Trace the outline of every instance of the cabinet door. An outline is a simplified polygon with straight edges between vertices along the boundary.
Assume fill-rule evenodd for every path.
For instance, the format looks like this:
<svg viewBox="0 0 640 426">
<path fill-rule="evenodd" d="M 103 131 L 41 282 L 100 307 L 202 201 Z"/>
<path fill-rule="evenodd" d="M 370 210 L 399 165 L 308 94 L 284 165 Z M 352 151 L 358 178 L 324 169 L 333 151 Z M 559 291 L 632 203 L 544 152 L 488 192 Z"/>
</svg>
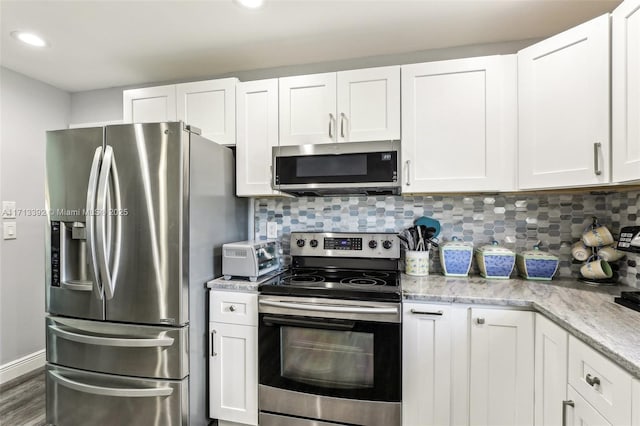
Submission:
<svg viewBox="0 0 640 426">
<path fill-rule="evenodd" d="M 235 87 L 238 81 L 235 77 L 217 80 L 203 81 L 180 84 L 176 85 L 177 97 L 177 118 L 198 128 L 202 131 L 202 136 L 223 145 L 236 145 L 236 125 L 235 114 L 236 110 Z"/>
<path fill-rule="evenodd" d="M 567 332 L 540 314 L 535 314 L 535 426 L 556 426 L 562 424 L 562 401 L 566 399 L 567 379 L 567 356 L 568 336 Z"/>
<path fill-rule="evenodd" d="M 336 73 L 325 73 L 312 75 L 288 77 L 279 79 L 279 101 L 280 145 L 297 145 L 335 142 L 337 138 L 336 99 Z"/>
<path fill-rule="evenodd" d="M 510 66 L 507 58 L 493 56 L 402 66 L 402 157 L 404 162 L 402 193 L 418 192 L 475 191 L 508 189 L 513 186 L 513 167 L 515 148 L 515 134 L 508 131 L 509 125 L 503 121 L 506 116 L 502 112 L 503 101 L 508 97 L 515 106 L 515 86 L 509 87 L 507 81 L 516 81 L 507 75 L 515 76 L 515 63 L 512 56 Z"/>
<path fill-rule="evenodd" d="M 470 378 L 469 400 L 470 408 L 470 425 L 533 425 L 534 409 L 534 313 L 529 312 L 483 309 L 471 309 Z"/>
<path fill-rule="evenodd" d="M 606 14 L 522 50 L 518 54 L 519 138 L 519 187 L 523 189 L 580 186 L 608 183 L 610 179 L 610 113 L 609 80 L 610 54 L 609 15 Z"/>
<path fill-rule="evenodd" d="M 566 410 L 566 419 L 561 423 L 557 423 L 560 424 L 570 426 L 612 426 L 612 423 L 609 422 L 578 394 L 578 392 L 570 386 L 568 386 L 567 394 L 568 400 L 571 403 Z"/>
<path fill-rule="evenodd" d="M 265 80 L 239 83 L 237 87 L 237 134 L 236 157 L 236 173 L 237 177 L 236 188 L 238 196 L 254 196 L 275 195 L 279 193 L 271 188 L 272 174 L 271 170 L 272 156 L 272 147 L 278 146 L 278 79 Z"/>
<path fill-rule="evenodd" d="M 337 124 L 338 142 L 346 141 L 351 142 L 389 140 L 400 140 L 400 66 L 395 66 L 337 72 Z"/>
<path fill-rule="evenodd" d="M 640 380 L 634 379 L 632 386 L 632 426 L 640 426 Z"/>
<path fill-rule="evenodd" d="M 418 303 L 404 303 L 403 308 L 403 425 L 408 426 L 420 425 L 422 426 L 450 424 L 451 366 L 451 353 L 450 306 Z"/>
<path fill-rule="evenodd" d="M 176 112 L 176 85 L 169 85 L 167 86 L 162 86 L 127 90 L 123 91 L 123 123 L 161 122 L 172 121 L 176 121 L 177 117 Z"/>
<path fill-rule="evenodd" d="M 258 425 L 258 420 L 257 327 L 222 323 L 211 322 L 209 328 L 209 336 L 211 340 L 209 373 L 210 417 L 216 419 L 251 425 Z"/>
<path fill-rule="evenodd" d="M 622 182 L 640 179 L 640 8 L 640 0 L 626 0 L 612 12 L 612 127 L 613 182 Z"/>
</svg>

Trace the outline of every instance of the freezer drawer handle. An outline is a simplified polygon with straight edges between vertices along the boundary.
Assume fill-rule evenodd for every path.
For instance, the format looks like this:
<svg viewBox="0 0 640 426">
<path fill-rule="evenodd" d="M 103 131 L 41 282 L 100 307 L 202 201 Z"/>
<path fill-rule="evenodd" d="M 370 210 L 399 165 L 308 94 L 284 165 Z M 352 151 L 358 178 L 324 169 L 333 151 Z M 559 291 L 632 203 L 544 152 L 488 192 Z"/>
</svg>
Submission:
<svg viewBox="0 0 640 426">
<path fill-rule="evenodd" d="M 171 346 L 175 339 L 168 337 L 163 337 L 154 339 L 122 338 L 113 338 L 92 336 L 75 333 L 67 331 L 53 325 L 49 325 L 49 328 L 53 333 L 62 338 L 80 343 L 104 346 L 121 347 L 160 347 Z"/>
<path fill-rule="evenodd" d="M 311 311 L 332 312 L 375 314 L 394 314 L 398 313 L 398 309 L 395 307 L 366 307 L 354 306 L 354 307 L 330 305 L 323 305 L 321 304 L 317 305 L 293 303 L 277 301 L 260 300 L 259 304 L 267 306 L 279 307 Z"/>
<path fill-rule="evenodd" d="M 61 283 L 61 287 L 65 289 L 76 291 L 87 291 L 91 292 L 93 289 L 93 283 L 89 281 L 85 283 L 84 283 L 64 281 L 62 282 Z"/>
<path fill-rule="evenodd" d="M 56 382 L 66 387 L 80 392 L 98 395 L 116 397 L 153 397 L 168 396 L 173 393 L 173 389 L 169 387 L 147 388 L 113 388 L 90 385 L 68 379 L 50 370 L 49 373 Z"/>
</svg>

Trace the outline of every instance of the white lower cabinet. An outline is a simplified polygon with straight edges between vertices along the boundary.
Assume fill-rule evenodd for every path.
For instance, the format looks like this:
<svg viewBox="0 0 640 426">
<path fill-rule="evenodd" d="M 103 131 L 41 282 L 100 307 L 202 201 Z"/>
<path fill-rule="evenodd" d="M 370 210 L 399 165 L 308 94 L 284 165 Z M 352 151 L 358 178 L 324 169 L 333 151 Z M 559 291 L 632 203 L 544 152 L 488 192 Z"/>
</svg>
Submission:
<svg viewBox="0 0 640 426">
<path fill-rule="evenodd" d="M 507 425 L 516 426 L 534 425 L 534 313 L 530 312 L 496 309 L 480 309 L 472 308 L 470 329 L 469 394 L 469 425 Z"/>
<path fill-rule="evenodd" d="M 567 383 L 567 367 L 568 333 L 563 329 L 540 314 L 536 314 L 535 335 L 535 426 L 556 426 L 562 424 L 563 403 L 566 399 Z"/>
<path fill-rule="evenodd" d="M 211 291 L 210 296 L 209 349 L 209 417 L 219 420 L 221 426 L 231 422 L 254 426 L 258 424 L 258 365 L 257 294 Z"/>
<path fill-rule="evenodd" d="M 568 372 L 568 384 L 576 391 L 599 413 L 607 420 L 608 424 L 619 426 L 631 425 L 632 407 L 632 378 L 628 373 L 608 359 L 571 335 L 569 339 Z"/>
<path fill-rule="evenodd" d="M 411 426 L 450 425 L 451 370 L 451 309 L 450 305 L 418 303 L 403 303 L 403 404 L 402 425 Z"/>
<path fill-rule="evenodd" d="M 632 389 L 632 426 L 640 426 L 640 380 L 633 380 Z"/>
<path fill-rule="evenodd" d="M 565 409 L 564 413 L 565 417 L 561 423 L 557 423 L 557 425 L 570 426 L 612 426 L 612 423 L 609 422 L 583 398 L 569 384 L 567 391 L 567 395 L 569 400 L 565 402 Z"/>
</svg>

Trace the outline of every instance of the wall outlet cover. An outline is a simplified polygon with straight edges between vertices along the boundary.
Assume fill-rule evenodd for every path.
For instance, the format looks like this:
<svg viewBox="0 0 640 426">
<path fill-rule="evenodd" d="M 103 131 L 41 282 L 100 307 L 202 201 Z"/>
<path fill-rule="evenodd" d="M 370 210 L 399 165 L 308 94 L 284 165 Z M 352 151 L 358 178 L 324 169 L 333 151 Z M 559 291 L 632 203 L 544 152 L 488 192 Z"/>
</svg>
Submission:
<svg viewBox="0 0 640 426">
<path fill-rule="evenodd" d="M 14 201 L 3 201 L 2 204 L 2 218 L 7 219 L 15 219 L 16 217 L 16 202 Z"/>
<path fill-rule="evenodd" d="M 16 239 L 17 237 L 17 227 L 16 222 L 4 222 L 3 225 L 3 237 L 5 240 Z"/>
<path fill-rule="evenodd" d="M 267 238 L 269 239 L 273 239 L 277 238 L 277 222 L 267 222 Z"/>
</svg>

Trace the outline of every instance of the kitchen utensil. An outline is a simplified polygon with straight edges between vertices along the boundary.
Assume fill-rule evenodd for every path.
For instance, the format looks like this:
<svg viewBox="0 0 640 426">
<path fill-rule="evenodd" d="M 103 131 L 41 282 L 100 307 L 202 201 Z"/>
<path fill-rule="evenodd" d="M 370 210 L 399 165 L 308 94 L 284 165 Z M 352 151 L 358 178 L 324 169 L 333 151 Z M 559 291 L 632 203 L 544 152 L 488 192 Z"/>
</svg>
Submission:
<svg viewBox="0 0 640 426">
<path fill-rule="evenodd" d="M 571 251 L 573 258 L 579 261 L 586 261 L 592 253 L 590 249 L 586 246 L 581 239 L 572 245 Z"/>
<path fill-rule="evenodd" d="M 405 272 L 407 275 L 418 276 L 425 276 L 429 274 L 429 251 L 405 251 Z"/>
<path fill-rule="evenodd" d="M 539 249 L 539 245 L 535 245 L 533 250 L 523 252 L 516 255 L 516 262 L 519 273 L 523 277 L 530 280 L 551 280 L 553 276 L 556 272 L 559 264 L 559 260 L 557 256 L 550 254 Z"/>
<path fill-rule="evenodd" d="M 614 238 L 608 229 L 604 226 L 598 226 L 588 230 L 583 233 L 582 239 L 586 246 L 591 247 L 600 247 L 612 244 L 614 242 Z"/>
<path fill-rule="evenodd" d="M 473 244 L 469 242 L 465 242 L 460 240 L 454 236 L 451 241 L 445 243 L 440 246 L 440 258 L 443 274 L 446 276 L 467 276 L 471 266 L 473 255 Z"/>
<path fill-rule="evenodd" d="M 435 228 L 434 229 L 433 237 L 437 237 L 439 235 L 441 227 L 440 223 L 438 220 L 428 217 L 423 216 L 418 218 L 414 221 L 414 225 L 419 226 L 423 226 Z"/>
<path fill-rule="evenodd" d="M 622 251 L 616 249 L 616 242 L 612 246 L 608 246 L 600 248 L 597 253 L 598 257 L 608 262 L 614 262 L 620 259 L 626 255 L 626 253 Z"/>
<path fill-rule="evenodd" d="M 476 259 L 482 276 L 486 278 L 507 279 L 509 278 L 513 270 L 515 261 L 515 255 L 511 250 L 499 246 L 497 241 L 493 241 L 491 244 L 483 246 L 476 250 Z"/>
</svg>

